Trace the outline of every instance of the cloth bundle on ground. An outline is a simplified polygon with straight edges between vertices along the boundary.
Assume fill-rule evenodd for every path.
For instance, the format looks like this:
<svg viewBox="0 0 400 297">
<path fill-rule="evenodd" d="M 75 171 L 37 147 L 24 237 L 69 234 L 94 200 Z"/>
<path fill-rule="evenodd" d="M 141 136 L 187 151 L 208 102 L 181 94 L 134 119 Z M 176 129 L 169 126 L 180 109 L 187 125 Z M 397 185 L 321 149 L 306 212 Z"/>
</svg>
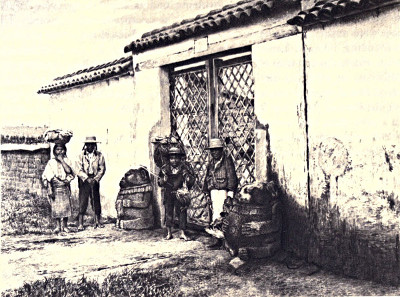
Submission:
<svg viewBox="0 0 400 297">
<path fill-rule="evenodd" d="M 73 135 L 73 132 L 68 130 L 55 129 L 53 130 L 47 130 L 44 134 L 44 139 L 48 142 L 64 144 L 68 143 Z"/>
</svg>

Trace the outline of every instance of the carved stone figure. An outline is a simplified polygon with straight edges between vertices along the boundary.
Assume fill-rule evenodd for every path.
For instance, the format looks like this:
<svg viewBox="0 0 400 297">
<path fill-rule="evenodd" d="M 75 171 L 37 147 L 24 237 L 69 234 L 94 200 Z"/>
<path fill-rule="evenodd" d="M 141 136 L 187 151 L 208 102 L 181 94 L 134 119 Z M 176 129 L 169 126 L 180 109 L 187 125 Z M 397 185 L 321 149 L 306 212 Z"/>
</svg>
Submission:
<svg viewBox="0 0 400 297">
<path fill-rule="evenodd" d="M 154 224 L 154 219 L 152 203 L 152 187 L 147 169 L 143 167 L 138 167 L 140 168 L 130 169 L 120 181 L 120 188 L 115 205 L 117 212 L 117 228 L 138 230 L 151 228 Z"/>
</svg>

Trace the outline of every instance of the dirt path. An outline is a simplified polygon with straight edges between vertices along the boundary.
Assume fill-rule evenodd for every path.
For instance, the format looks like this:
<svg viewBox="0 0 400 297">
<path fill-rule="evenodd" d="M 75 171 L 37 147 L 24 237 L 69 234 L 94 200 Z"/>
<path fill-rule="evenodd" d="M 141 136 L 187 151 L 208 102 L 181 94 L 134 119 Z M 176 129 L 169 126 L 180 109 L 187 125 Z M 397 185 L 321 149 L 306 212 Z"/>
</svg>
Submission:
<svg viewBox="0 0 400 297">
<path fill-rule="evenodd" d="M 17 288 L 23 285 L 25 281 L 29 282 L 51 276 L 62 276 L 71 280 L 77 280 L 84 275 L 101 283 L 108 274 L 129 268 L 152 269 L 162 267 L 180 278 L 180 289 L 188 296 L 195 294 L 199 296 L 268 296 L 291 295 L 400 295 L 400 288 L 390 287 L 369 282 L 340 277 L 308 265 L 304 265 L 295 270 L 289 269 L 286 264 L 277 257 L 273 260 L 262 260 L 250 262 L 234 273 L 229 268 L 230 257 L 226 251 L 208 250 L 205 245 L 209 239 L 202 234 L 192 233 L 194 240 L 185 242 L 176 238 L 170 241 L 162 240 L 163 234 L 162 230 L 131 232 L 116 229 L 110 224 L 103 229 L 89 228 L 83 232 L 71 233 L 66 236 L 56 235 L 28 235 L 12 237 L 1 237 L 2 248 L 1 261 L 2 273 L 1 291 Z"/>
<path fill-rule="evenodd" d="M 110 224 L 103 229 L 97 229 L 89 228 L 82 232 L 70 233 L 65 236 L 59 235 L 29 235 L 14 237 L 2 237 L 2 250 L 1 261 L 2 267 L 8 267 L 2 270 L 2 276 L 1 291 L 22 286 L 25 280 L 32 281 L 46 277 L 57 275 L 72 279 L 79 278 L 83 275 L 100 280 L 111 272 L 130 267 L 140 268 L 160 265 L 167 262 L 172 257 L 176 255 L 192 254 L 196 250 L 205 250 L 202 241 L 207 239 L 198 237 L 196 240 L 185 242 L 177 238 L 169 241 L 162 240 L 163 232 L 159 230 L 152 231 L 130 232 L 117 229 Z"/>
</svg>

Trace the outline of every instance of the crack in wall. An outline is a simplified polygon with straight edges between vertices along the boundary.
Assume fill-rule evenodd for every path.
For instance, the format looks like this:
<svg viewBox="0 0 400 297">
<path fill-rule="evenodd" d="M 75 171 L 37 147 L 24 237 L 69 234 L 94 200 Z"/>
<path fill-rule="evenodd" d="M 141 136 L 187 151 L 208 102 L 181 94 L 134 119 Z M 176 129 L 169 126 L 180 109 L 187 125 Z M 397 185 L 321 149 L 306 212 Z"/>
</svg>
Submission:
<svg viewBox="0 0 400 297">
<path fill-rule="evenodd" d="M 307 189 L 308 207 L 310 213 L 311 198 L 310 185 L 310 175 L 309 168 L 310 170 L 309 149 L 309 135 L 308 114 L 307 89 L 306 63 L 306 56 L 305 43 L 306 33 L 303 29 L 302 34 L 302 42 L 303 64 L 303 88 L 304 108 L 305 122 L 306 144 L 306 156 L 307 178 Z"/>
</svg>

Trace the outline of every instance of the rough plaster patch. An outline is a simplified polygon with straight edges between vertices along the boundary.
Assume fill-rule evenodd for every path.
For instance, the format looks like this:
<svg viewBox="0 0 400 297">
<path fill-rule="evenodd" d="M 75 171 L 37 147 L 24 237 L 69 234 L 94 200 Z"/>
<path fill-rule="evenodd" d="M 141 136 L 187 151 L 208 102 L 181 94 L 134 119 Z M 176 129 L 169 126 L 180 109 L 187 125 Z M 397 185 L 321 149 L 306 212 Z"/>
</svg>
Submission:
<svg viewBox="0 0 400 297">
<path fill-rule="evenodd" d="M 354 225 L 355 225 L 361 229 L 370 230 L 376 229 L 381 230 L 384 228 L 393 231 L 400 231 L 400 219 L 399 212 L 395 210 L 391 210 L 384 193 L 369 193 L 365 192 L 356 197 L 352 196 L 343 196 L 339 203 L 340 213 L 343 218 L 351 219 Z"/>
<path fill-rule="evenodd" d="M 388 144 L 384 147 L 374 143 L 348 143 L 346 148 L 342 142 L 334 138 L 329 138 L 320 144 L 312 147 L 310 159 L 311 177 L 311 193 L 313 197 L 327 197 L 332 205 L 337 205 L 341 218 L 347 220 L 357 227 L 364 230 L 400 231 L 400 190 L 397 178 L 400 171 L 399 161 L 397 158 L 398 150 L 395 145 Z M 388 158 L 392 166 L 389 168 Z"/>
<path fill-rule="evenodd" d="M 337 139 L 332 137 L 327 139 L 321 143 L 319 147 L 319 151 L 318 162 L 326 176 L 330 176 L 337 177 L 342 176 L 345 172 L 349 165 L 349 155 L 347 150 L 341 141 Z"/>
</svg>

